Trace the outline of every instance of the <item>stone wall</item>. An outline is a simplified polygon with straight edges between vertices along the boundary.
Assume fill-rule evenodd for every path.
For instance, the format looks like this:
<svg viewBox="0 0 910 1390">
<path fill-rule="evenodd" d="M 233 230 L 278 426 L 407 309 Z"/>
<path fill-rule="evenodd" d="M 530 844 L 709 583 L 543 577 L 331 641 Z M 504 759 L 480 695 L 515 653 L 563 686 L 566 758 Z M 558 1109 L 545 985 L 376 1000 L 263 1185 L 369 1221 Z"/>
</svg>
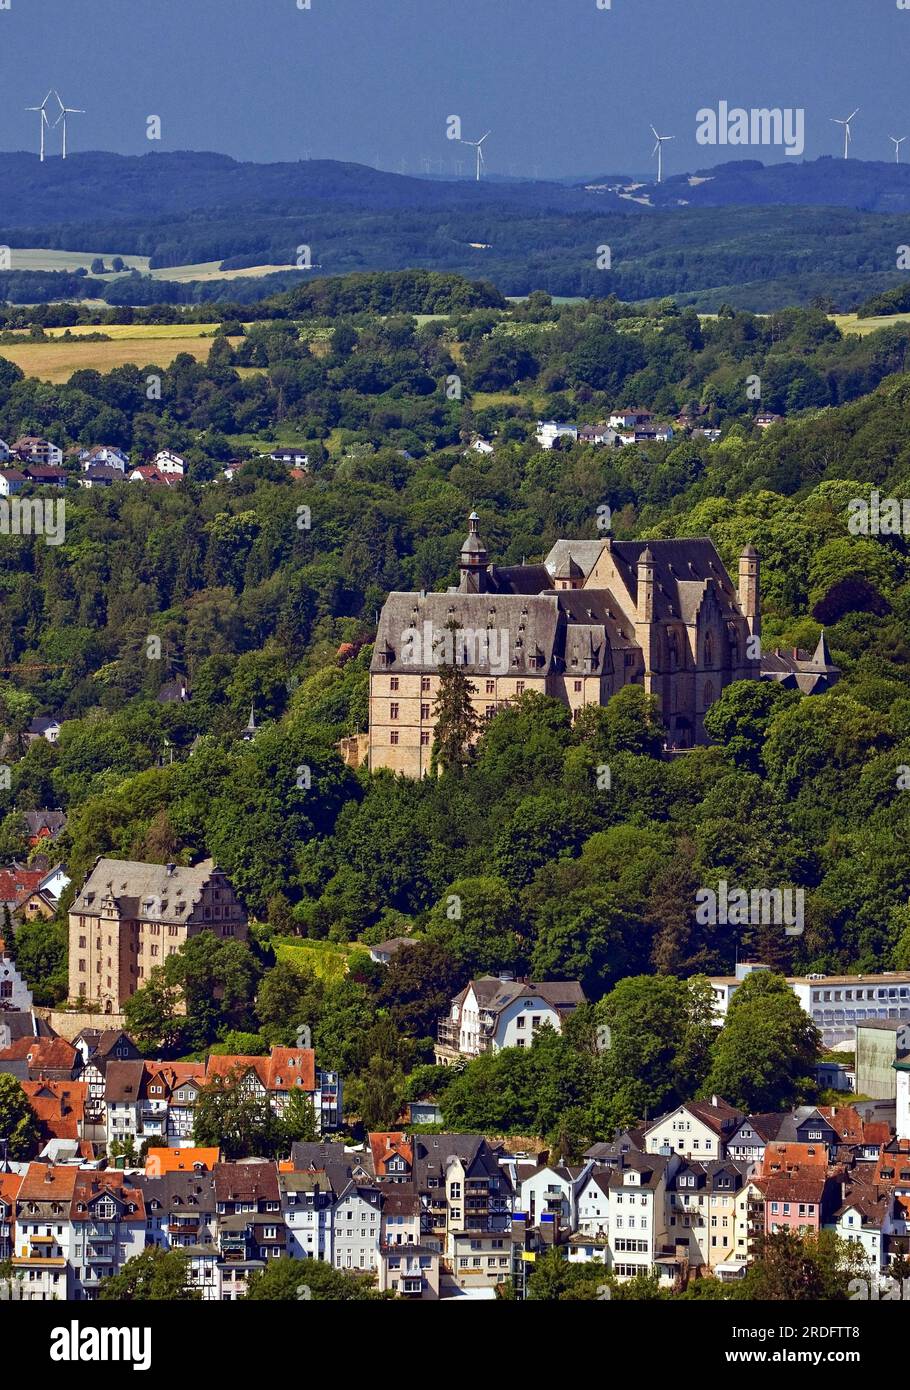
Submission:
<svg viewBox="0 0 910 1390">
<path fill-rule="evenodd" d="M 35 1012 L 47 1021 L 57 1034 L 71 1041 L 85 1028 L 106 1029 L 125 1028 L 125 1016 L 121 1013 L 109 1013 L 65 1010 L 61 1009 L 36 1008 Z"/>
</svg>

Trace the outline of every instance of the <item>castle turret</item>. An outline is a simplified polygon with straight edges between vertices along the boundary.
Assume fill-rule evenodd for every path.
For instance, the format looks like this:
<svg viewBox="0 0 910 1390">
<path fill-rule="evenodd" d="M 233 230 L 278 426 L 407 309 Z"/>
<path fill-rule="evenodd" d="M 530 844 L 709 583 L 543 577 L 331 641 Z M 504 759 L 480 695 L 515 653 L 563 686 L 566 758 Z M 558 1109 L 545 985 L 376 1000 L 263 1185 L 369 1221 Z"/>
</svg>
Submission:
<svg viewBox="0 0 910 1390">
<path fill-rule="evenodd" d="M 637 570 L 637 595 L 636 618 L 637 623 L 651 623 L 654 619 L 654 602 L 655 570 L 653 553 L 650 548 L 646 546 L 638 561 Z"/>
<path fill-rule="evenodd" d="M 479 517 L 473 510 L 469 518 L 469 533 L 462 546 L 460 558 L 460 591 L 464 593 L 481 593 L 487 590 L 488 553 L 479 535 Z"/>
<path fill-rule="evenodd" d="M 745 547 L 739 559 L 739 581 L 738 594 L 741 611 L 747 622 L 750 635 L 759 636 L 761 629 L 760 600 L 760 580 L 759 555 L 751 544 Z"/>
</svg>

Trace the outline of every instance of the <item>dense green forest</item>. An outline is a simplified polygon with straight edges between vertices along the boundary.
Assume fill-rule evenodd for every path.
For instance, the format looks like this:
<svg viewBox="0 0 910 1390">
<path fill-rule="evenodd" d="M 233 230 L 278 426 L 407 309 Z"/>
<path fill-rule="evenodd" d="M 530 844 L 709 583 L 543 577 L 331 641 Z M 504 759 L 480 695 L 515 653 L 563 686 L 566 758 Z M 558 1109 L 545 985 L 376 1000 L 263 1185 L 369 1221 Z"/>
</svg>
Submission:
<svg viewBox="0 0 910 1390">
<path fill-rule="evenodd" d="M 910 968 L 908 808 L 900 770 L 910 763 L 910 559 L 905 536 L 854 536 L 847 525 L 851 498 L 908 495 L 909 329 L 845 338 L 821 310 L 792 310 L 761 319 L 729 310 L 707 322 L 668 301 L 647 314 L 613 300 L 558 307 L 542 294 L 506 308 L 482 287 L 434 286 L 449 311 L 419 322 L 430 286 L 419 278 L 310 287 L 283 306 L 290 317 L 253 324 L 234 346 L 222 334 L 206 364 L 182 356 L 161 372 L 161 401 L 146 400 L 144 371 L 80 372 L 64 387 L 28 380 L 0 355 L 0 435 L 184 449 L 191 472 L 181 488 L 68 492 L 64 545 L 0 536 L 0 704 L 12 784 L 0 794 L 0 853 L 26 854 L 19 811 L 60 805 L 70 818 L 60 849 L 77 881 L 98 854 L 188 862 L 212 854 L 229 872 L 257 920 L 251 944 L 195 942 L 135 996 L 130 1024 L 145 1045 L 177 1056 L 218 1042 L 254 1051 L 310 1025 L 322 1063 L 345 1070 L 352 1105 L 372 1123 L 392 1120 L 402 1099 L 439 1093 L 447 1124 L 591 1137 L 706 1085 L 760 1109 L 809 1095 L 814 1038 L 787 991 L 752 1001 L 744 989 L 739 1015 L 715 1038 L 698 976 L 757 954 L 781 971 Z M 761 553 L 765 644 L 813 646 L 823 623 L 844 679 L 830 694 L 809 699 L 766 684 L 732 686 L 707 717 L 714 745 L 665 762 L 658 713 L 636 688 L 571 724 L 561 703 L 531 696 L 492 719 L 464 773 L 414 783 L 345 768 L 335 744 L 366 725 L 368 669 L 377 611 L 390 589 L 438 588 L 454 581 L 467 511 L 476 506 L 490 554 L 501 563 L 541 557 L 558 536 L 597 536 L 600 506 L 611 506 L 616 537 L 710 535 L 730 568 L 747 541 Z M 428 1068 L 436 1016 L 471 974 L 502 969 L 581 980 L 592 1004 L 565 1038 L 543 1037 L 526 1055 L 479 1059 L 459 1075 Z M 716 444 L 694 435 L 616 450 L 576 444 L 544 453 L 532 439 L 538 413 L 594 421 L 633 401 L 670 417 L 685 406 L 722 432 Z M 721 879 L 758 886 L 794 885 L 806 891 L 805 935 L 697 924 L 695 888 Z M 14 949 L 42 999 L 62 996 L 66 933 L 54 922 L 19 928 Z M 252 461 L 228 483 L 220 468 L 276 434 L 308 444 L 311 470 L 302 482 L 268 460 Z M 362 949 L 369 942 L 407 933 L 416 940 L 385 972 Z M 39 712 L 65 720 L 59 743 L 22 743 L 22 732 Z M 184 673 L 193 698 L 177 705 L 157 702 L 162 683 Z M 602 1020 L 628 1042 L 601 1058 L 592 1041 Z M 741 1058 L 775 1045 L 759 1088 Z M 758 404 L 787 414 L 767 433 L 752 427 Z M 348 974 L 327 975 L 315 962 L 347 952 Z M 251 744 L 239 740 L 252 703 L 262 730 Z M 477 430 L 495 441 L 492 456 L 465 447 Z M 745 391 L 748 376 L 761 377 L 760 404 Z M 192 1004 L 186 1018 L 174 1007 L 181 990 Z M 758 1024 L 779 1012 L 773 1038 Z M 642 1063 L 643 1030 L 655 1039 Z"/>
</svg>

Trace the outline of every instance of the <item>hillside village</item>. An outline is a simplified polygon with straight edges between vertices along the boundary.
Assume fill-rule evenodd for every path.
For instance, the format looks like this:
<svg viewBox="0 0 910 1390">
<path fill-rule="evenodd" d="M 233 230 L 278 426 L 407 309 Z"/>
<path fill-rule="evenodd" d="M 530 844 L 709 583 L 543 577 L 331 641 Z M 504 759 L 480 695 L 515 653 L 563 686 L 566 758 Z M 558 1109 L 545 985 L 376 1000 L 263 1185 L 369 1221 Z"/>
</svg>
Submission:
<svg viewBox="0 0 910 1390">
<path fill-rule="evenodd" d="M 446 1132 L 433 1100 L 408 1105 L 397 1130 L 363 1132 L 345 1108 L 343 1076 L 320 1068 L 312 1047 L 274 1048 L 265 1056 L 211 1053 L 198 1063 L 145 1058 L 117 1019 L 166 931 L 173 953 L 187 932 L 232 934 L 246 922 L 229 882 L 211 863 L 196 870 L 99 860 L 70 905 L 72 1021 L 37 1010 L 11 956 L 0 951 L 0 1098 L 7 1109 L 16 1089 L 32 1114 L 28 1141 L 0 1138 L 0 1266 L 11 1298 L 92 1300 L 104 1283 L 150 1247 L 185 1252 L 188 1287 L 212 1301 L 243 1297 L 251 1279 L 274 1259 L 317 1260 L 374 1279 L 376 1290 L 414 1299 L 491 1297 L 505 1286 L 522 1298 L 537 1261 L 555 1253 L 573 1266 L 597 1264 L 618 1284 L 645 1277 L 677 1295 L 701 1278 L 736 1284 L 759 1255 L 767 1235 L 831 1233 L 858 1249 L 869 1279 L 888 1281 L 910 1258 L 910 973 L 787 981 L 800 1005 L 851 1063 L 818 1061 L 819 1080 L 839 1093 L 839 1101 L 751 1115 L 717 1095 L 683 1102 L 568 1157 L 552 1151 L 540 1139 Z M 559 1035 L 586 1000 L 578 983 L 487 976 L 469 982 L 438 1021 L 437 1064 L 455 1068 L 476 1057 L 532 1047 L 548 1031 Z M 260 1118 L 271 1115 L 273 1156 L 245 1150 L 233 1130 L 222 1139 L 203 1130 L 206 1096 L 235 1089 Z M 767 968 L 753 961 L 731 978 L 710 979 L 717 1028 L 722 1028 L 736 989 Z M 23 872 L 7 871 L 14 913 L 28 912 L 46 890 Z M 83 1027 L 89 979 L 112 1024 Z M 413 947 L 403 938 L 372 948 L 383 968 Z M 51 838 L 54 818 L 35 816 L 37 841 Z M 99 971 L 85 966 L 97 944 Z"/>
</svg>

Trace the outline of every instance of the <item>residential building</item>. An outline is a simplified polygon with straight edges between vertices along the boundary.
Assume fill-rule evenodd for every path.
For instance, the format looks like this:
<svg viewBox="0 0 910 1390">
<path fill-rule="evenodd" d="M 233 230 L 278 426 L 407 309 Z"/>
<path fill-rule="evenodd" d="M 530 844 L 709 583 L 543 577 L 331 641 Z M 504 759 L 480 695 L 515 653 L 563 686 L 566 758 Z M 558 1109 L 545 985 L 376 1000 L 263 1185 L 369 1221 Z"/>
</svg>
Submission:
<svg viewBox="0 0 910 1390">
<path fill-rule="evenodd" d="M 91 1125 L 106 1126 L 105 1080 L 108 1063 L 113 1060 L 123 1061 L 140 1059 L 140 1053 L 130 1037 L 121 1029 L 103 1030 L 88 1028 L 82 1030 L 72 1041 L 77 1054 L 75 1075 L 87 1085 L 86 1120 Z"/>
<path fill-rule="evenodd" d="M 124 472 L 112 465 L 91 464 L 78 479 L 80 486 L 87 489 L 111 487 L 115 482 L 124 481 Z"/>
<path fill-rule="evenodd" d="M 581 1166 L 553 1165 L 540 1166 L 520 1163 L 516 1165 L 516 1203 L 528 1219 L 529 1226 L 537 1226 L 545 1215 L 554 1218 L 559 1230 L 575 1231 L 579 1223 L 579 1198 L 593 1170 L 593 1164 L 588 1162 Z"/>
<path fill-rule="evenodd" d="M 30 1011 L 32 1007 L 33 997 L 24 978 L 19 972 L 14 961 L 6 952 L 4 946 L 0 942 L 0 1014 Z M 10 1041 L 0 1035 L 0 1051 L 10 1045 Z"/>
<path fill-rule="evenodd" d="M 741 1112 L 719 1097 L 713 1095 L 710 1101 L 695 1101 L 687 1102 L 664 1115 L 645 1128 L 645 1141 L 648 1154 L 675 1153 L 687 1159 L 703 1160 L 727 1158 L 726 1142 L 739 1128 L 744 1117 Z"/>
<path fill-rule="evenodd" d="M 25 474 L 15 467 L 0 468 L 0 497 L 9 497 L 21 492 L 28 480 Z"/>
<path fill-rule="evenodd" d="M 612 413 L 608 419 L 608 423 L 611 428 L 618 430 L 626 430 L 650 426 L 653 421 L 653 414 L 649 410 L 641 408 L 627 408 Z"/>
<path fill-rule="evenodd" d="M 867 1259 L 870 1272 L 877 1276 L 889 1263 L 886 1248 L 891 1224 L 892 1194 L 862 1183 L 845 1185 L 842 1201 L 831 1214 L 829 1225 L 841 1239 L 860 1246 Z"/>
<path fill-rule="evenodd" d="M 65 488 L 68 480 L 68 475 L 64 469 L 52 465 L 36 464 L 25 465 L 24 471 L 27 481 L 36 486 L 41 486 Z"/>
<path fill-rule="evenodd" d="M 42 738 L 53 745 L 57 743 L 61 730 L 61 724 L 54 717 L 35 717 L 30 723 L 25 734 L 26 740 L 30 743 L 37 739 Z"/>
<path fill-rule="evenodd" d="M 20 1282 L 20 1290 L 23 1301 L 71 1300 L 75 1283 L 71 1211 L 79 1170 L 72 1167 L 32 1162 L 23 1176 L 16 1201 L 15 1252 L 12 1259 L 13 1272 Z"/>
<path fill-rule="evenodd" d="M 63 464 L 63 452 L 60 447 L 48 440 L 32 436 L 21 436 L 11 447 L 12 451 L 23 463 L 59 466 Z"/>
<path fill-rule="evenodd" d="M 126 473 L 130 463 L 129 455 L 117 446 L 95 445 L 90 448 L 77 451 L 77 459 L 83 472 L 88 472 L 97 467 L 109 468 L 117 472 L 122 476 Z"/>
<path fill-rule="evenodd" d="M 0 1071 L 20 1076 L 24 1080 L 73 1081 L 77 1074 L 77 1054 L 72 1045 L 62 1037 L 32 1036 L 19 1036 L 0 1055 Z"/>
<path fill-rule="evenodd" d="M 239 1076 L 244 1090 L 260 1099 L 267 1098 L 276 1115 L 283 1116 L 293 1091 L 302 1091 L 310 1100 L 319 1132 L 337 1129 L 341 1122 L 343 1101 L 341 1080 L 337 1072 L 316 1070 L 314 1052 L 307 1048 L 273 1048 L 268 1057 L 226 1056 L 210 1055 L 206 1064 L 205 1081 L 210 1082 L 214 1076 Z"/>
<path fill-rule="evenodd" d="M 514 1189 L 507 1171 L 500 1165 L 497 1154 L 482 1136 L 459 1134 L 413 1135 L 415 1185 L 422 1199 L 422 1243 L 438 1245 L 442 1255 L 442 1278 L 461 1287 L 489 1287 L 491 1278 L 500 1279 L 500 1255 L 508 1252 L 508 1238 Z M 484 1262 L 492 1257 L 498 1262 L 494 1266 Z"/>
<path fill-rule="evenodd" d="M 186 470 L 185 460 L 178 454 L 170 450 L 165 449 L 157 453 L 152 461 L 152 467 L 159 473 L 165 475 L 183 476 Z"/>
<path fill-rule="evenodd" d="M 309 456 L 307 450 L 297 447 L 286 447 L 282 446 L 272 451 L 269 456 L 272 461 L 286 465 L 293 468 L 307 469 L 309 465 Z"/>
<path fill-rule="evenodd" d="M 729 1159 L 735 1161 L 747 1161 L 761 1165 L 766 1148 L 776 1137 L 784 1118 L 782 1113 L 764 1113 L 744 1117 L 740 1124 L 731 1131 L 726 1140 L 726 1154 Z"/>
<path fill-rule="evenodd" d="M 278 1178 L 283 1218 L 287 1233 L 287 1254 L 293 1259 L 314 1259 L 334 1264 L 334 1250 L 335 1206 L 337 1195 L 331 1176 L 324 1171 L 310 1172 L 287 1172 L 281 1171 Z M 349 1179 L 338 1174 L 339 1185 L 343 1191 Z"/>
<path fill-rule="evenodd" d="M 813 1174 L 807 1171 L 797 1174 L 761 1179 L 765 1198 L 766 1234 L 789 1231 L 801 1234 L 818 1232 L 829 1220 L 837 1206 L 840 1190 L 838 1182 L 822 1173 Z"/>
<path fill-rule="evenodd" d="M 23 1178 L 18 1172 L 4 1171 L 0 1167 L 0 1265 L 12 1258 L 15 1251 L 15 1235 L 17 1200 Z"/>
<path fill-rule="evenodd" d="M 409 1183 L 413 1180 L 414 1162 L 414 1146 L 403 1131 L 393 1132 L 370 1132 L 368 1139 L 375 1178 L 378 1182 L 400 1183 Z"/>
<path fill-rule="evenodd" d="M 179 949 L 183 942 L 205 930 L 224 938 L 246 940 L 248 918 L 227 875 L 210 859 L 191 867 L 99 858 L 73 901 L 69 915 L 69 996 L 71 1001 L 95 1001 L 105 1012 L 114 1013 L 148 978 L 154 968 Z"/>
<path fill-rule="evenodd" d="M 71 1204 L 72 1239 L 70 1261 L 72 1276 L 72 1297 L 77 1300 L 92 1300 L 97 1297 L 101 1279 L 117 1274 L 128 1260 L 140 1254 L 146 1246 L 146 1211 L 142 1189 L 125 1175 L 118 1172 L 78 1171 Z"/>
<path fill-rule="evenodd" d="M 287 1233 L 282 1216 L 281 1194 L 275 1164 L 263 1162 L 218 1163 L 214 1172 L 217 1220 L 218 1265 L 223 1299 L 234 1300 L 246 1291 L 249 1274 L 264 1268 L 268 1260 L 287 1254 Z"/>
<path fill-rule="evenodd" d="M 453 1000 L 449 1016 L 439 1023 L 436 1051 L 437 1064 L 446 1065 L 460 1057 L 473 1057 L 488 1051 L 496 1052 L 508 1047 L 530 1047 L 538 1030 L 546 1025 L 561 1033 L 563 1021 L 586 999 L 579 984 L 574 981 L 551 981 L 535 982 L 486 976 L 470 982 Z"/>
<path fill-rule="evenodd" d="M 87 1089 L 85 1083 L 71 1080 L 24 1080 L 20 1083 L 38 1122 L 43 1145 L 54 1139 L 83 1140 L 86 1136 L 85 1123 L 85 1112 Z"/>
<path fill-rule="evenodd" d="M 34 848 L 41 844 L 43 849 L 55 842 L 66 826 L 67 815 L 61 810 L 43 810 L 22 812 L 30 847 Z"/>
<path fill-rule="evenodd" d="M 381 1219 L 382 1197 L 378 1186 L 364 1184 L 352 1179 L 338 1195 L 334 1212 L 334 1239 L 333 1246 L 335 1268 L 365 1272 L 374 1270 L 378 1267 L 382 1233 Z"/>
<path fill-rule="evenodd" d="M 413 938 L 407 937 L 397 937 L 369 946 L 369 953 L 372 960 L 386 966 L 402 947 L 413 943 Z"/>
<path fill-rule="evenodd" d="M 657 1271 L 665 1282 L 676 1274 L 675 1245 L 670 1244 L 666 1179 L 674 1172 L 677 1160 L 672 1157 L 631 1152 L 623 1156 L 621 1163 L 609 1173 L 610 1198 L 607 1207 L 607 1233 L 610 1271 L 621 1280 Z"/>
<path fill-rule="evenodd" d="M 552 449 L 558 439 L 565 438 L 573 442 L 578 439 L 578 428 L 574 425 L 565 422 L 549 421 L 538 421 L 535 437 L 538 444 L 542 449 L 548 450 Z"/>
</svg>

